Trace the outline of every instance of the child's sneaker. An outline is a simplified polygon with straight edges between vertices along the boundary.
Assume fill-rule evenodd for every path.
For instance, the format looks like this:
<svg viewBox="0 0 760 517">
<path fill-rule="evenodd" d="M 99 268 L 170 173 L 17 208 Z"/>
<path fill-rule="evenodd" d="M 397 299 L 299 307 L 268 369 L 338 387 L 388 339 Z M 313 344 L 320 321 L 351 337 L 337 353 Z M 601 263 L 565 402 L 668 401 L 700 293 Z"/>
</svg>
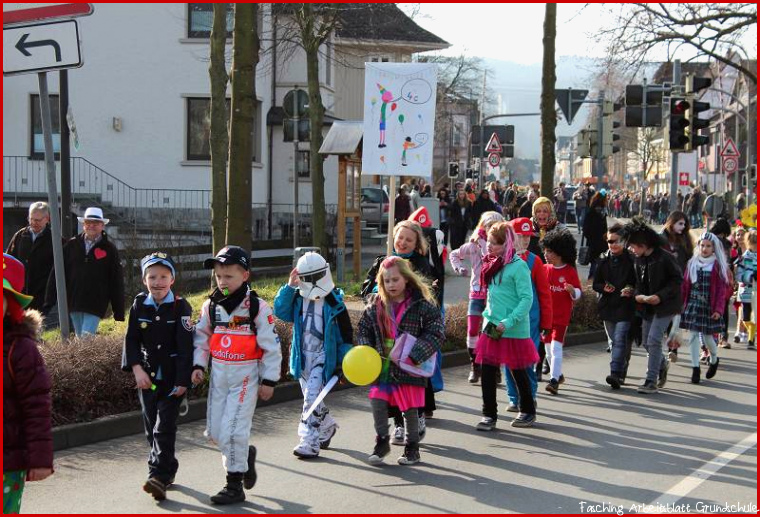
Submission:
<svg viewBox="0 0 760 517">
<path fill-rule="evenodd" d="M 715 363 L 710 363 L 709 367 L 705 376 L 708 380 L 714 377 L 718 369 L 719 365 L 719 358 L 716 358 L 716 359 Z"/>
<path fill-rule="evenodd" d="M 755 340 L 753 339 L 754 340 L 749 340 L 747 341 L 747 345 L 748 349 L 754 349 L 755 347 Z"/>
<path fill-rule="evenodd" d="M 476 426 L 476 430 L 486 432 L 494 430 L 496 425 L 496 419 L 494 418 L 484 416 L 481 420 Z"/>
<path fill-rule="evenodd" d="M 546 390 L 547 391 L 553 395 L 557 395 L 557 394 L 559 390 L 559 380 L 555 379 L 552 378 L 547 384 L 545 388 Z"/>
<path fill-rule="evenodd" d="M 394 430 L 393 437 L 390 443 L 394 445 L 405 445 L 405 428 L 401 426 L 396 426 Z"/>
<path fill-rule="evenodd" d="M 637 392 L 641 394 L 657 394 L 658 390 L 656 383 L 652 381 L 647 380 L 641 385 L 637 388 Z"/>
<path fill-rule="evenodd" d="M 668 353 L 668 358 L 669 362 L 674 364 L 677 362 L 678 358 L 678 353 L 676 349 L 671 349 Z"/>
<path fill-rule="evenodd" d="M 162 501 L 166 499 L 166 484 L 154 477 L 150 477 L 143 485 L 143 490 L 147 493 L 151 495 L 156 501 Z"/>
<path fill-rule="evenodd" d="M 406 444 L 403 455 L 398 458 L 397 463 L 400 465 L 412 465 L 420 462 L 420 457 L 419 448 L 418 444 L 414 443 Z"/>
<path fill-rule="evenodd" d="M 315 458 L 319 456 L 320 446 L 318 442 L 317 443 L 309 442 L 303 439 L 302 439 L 298 446 L 294 447 L 293 454 L 302 459 L 308 459 Z"/>
<path fill-rule="evenodd" d="M 532 427 L 536 420 L 535 414 L 519 413 L 516 419 L 511 422 L 511 427 L 522 428 Z"/>
<path fill-rule="evenodd" d="M 390 436 L 381 437 L 377 435 L 376 439 L 376 443 L 372 454 L 368 457 L 368 462 L 373 465 L 378 465 L 383 463 L 384 459 L 390 452 Z"/>
<path fill-rule="evenodd" d="M 255 486 L 257 479 L 257 475 L 255 466 L 257 450 L 254 445 L 249 445 L 247 465 L 248 469 L 244 475 L 244 479 L 243 480 L 245 489 L 251 490 Z"/>
<path fill-rule="evenodd" d="M 334 424 L 325 428 L 320 428 L 320 432 L 319 441 L 320 449 L 329 449 L 331 442 L 339 427 L 337 423 Z"/>
<path fill-rule="evenodd" d="M 662 388 L 666 386 L 669 368 L 669 361 L 663 362 L 659 373 L 657 385 L 658 388 Z"/>
<path fill-rule="evenodd" d="M 510 402 L 506 410 L 507 412 L 518 413 L 519 411 L 519 409 L 517 405 L 513 403 Z"/>
<path fill-rule="evenodd" d="M 224 505 L 237 503 L 245 501 L 245 494 L 243 490 L 243 473 L 227 473 L 227 482 L 224 488 L 217 494 L 210 498 L 213 504 Z"/>
<path fill-rule="evenodd" d="M 741 333 L 740 332 L 736 332 L 734 336 L 734 343 L 737 344 L 741 343 L 742 339 Z"/>
</svg>

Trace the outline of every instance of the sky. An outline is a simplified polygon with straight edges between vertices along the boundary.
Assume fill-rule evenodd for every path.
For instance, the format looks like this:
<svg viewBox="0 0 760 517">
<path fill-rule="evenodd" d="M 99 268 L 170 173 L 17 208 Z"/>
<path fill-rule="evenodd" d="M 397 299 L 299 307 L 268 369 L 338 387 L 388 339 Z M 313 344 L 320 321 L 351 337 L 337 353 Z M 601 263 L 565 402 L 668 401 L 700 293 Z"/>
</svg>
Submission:
<svg viewBox="0 0 760 517">
<path fill-rule="evenodd" d="M 420 4 L 400 4 L 407 13 L 412 5 L 419 9 L 419 14 L 414 18 L 416 23 L 452 44 L 452 48 L 442 52 L 447 55 L 459 55 L 464 52 L 470 55 L 503 60 L 524 64 L 533 64 L 542 62 L 543 48 L 542 44 L 543 24 L 545 8 L 544 4 L 465 4 Z M 605 19 L 602 9 L 596 5 L 582 4 L 558 4 L 556 49 L 558 56 L 570 55 L 602 57 L 604 49 L 594 44 L 589 37 Z M 490 29 L 488 23 L 494 23 Z"/>
</svg>

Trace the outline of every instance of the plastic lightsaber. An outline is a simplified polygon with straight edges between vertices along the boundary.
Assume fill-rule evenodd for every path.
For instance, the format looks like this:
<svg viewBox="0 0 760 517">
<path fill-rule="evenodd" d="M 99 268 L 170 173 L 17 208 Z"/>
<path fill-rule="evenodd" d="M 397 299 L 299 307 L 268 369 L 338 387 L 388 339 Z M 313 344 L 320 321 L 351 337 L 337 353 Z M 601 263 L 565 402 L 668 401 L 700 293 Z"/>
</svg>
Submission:
<svg viewBox="0 0 760 517">
<path fill-rule="evenodd" d="M 323 401 L 326 396 L 337 383 L 340 378 L 336 375 L 330 379 L 322 390 L 317 397 L 307 412 L 302 419 L 304 421 L 308 420 L 308 419 L 315 410 L 319 404 Z"/>
</svg>

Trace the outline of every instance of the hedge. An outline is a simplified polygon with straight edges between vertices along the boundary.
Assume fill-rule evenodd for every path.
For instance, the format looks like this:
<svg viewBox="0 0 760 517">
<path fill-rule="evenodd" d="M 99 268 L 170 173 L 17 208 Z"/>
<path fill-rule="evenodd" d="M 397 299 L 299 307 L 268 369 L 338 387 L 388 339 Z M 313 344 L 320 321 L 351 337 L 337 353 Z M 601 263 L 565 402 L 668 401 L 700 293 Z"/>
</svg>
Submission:
<svg viewBox="0 0 760 517">
<path fill-rule="evenodd" d="M 53 426 L 89 421 L 105 416 L 118 414 L 139 409 L 133 374 L 120 371 L 123 337 L 98 335 L 73 339 L 67 342 L 57 339 L 44 342 L 40 347 L 52 379 L 53 415 Z M 446 335 L 445 351 L 464 349 L 466 345 L 467 302 L 461 302 L 447 308 L 445 317 Z M 596 311 L 595 293 L 587 290 L 574 308 L 571 328 L 584 331 L 603 328 Z M 276 319 L 275 327 L 281 341 L 283 357 L 281 368 L 282 380 L 289 380 L 288 362 L 292 333 L 292 325 Z M 190 398 L 201 398 L 207 396 L 207 384 L 191 391 Z M 349 311 L 353 327 L 357 329 L 361 311 Z"/>
</svg>

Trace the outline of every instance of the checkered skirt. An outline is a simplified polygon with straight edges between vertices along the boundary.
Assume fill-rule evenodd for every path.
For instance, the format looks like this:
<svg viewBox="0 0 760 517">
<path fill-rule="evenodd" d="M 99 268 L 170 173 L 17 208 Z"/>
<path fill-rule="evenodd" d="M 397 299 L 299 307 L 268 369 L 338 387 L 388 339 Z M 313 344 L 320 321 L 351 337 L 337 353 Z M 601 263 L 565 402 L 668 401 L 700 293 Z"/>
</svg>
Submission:
<svg viewBox="0 0 760 517">
<path fill-rule="evenodd" d="M 714 334 L 723 332 L 724 329 L 723 318 L 714 321 L 711 317 L 712 312 L 709 299 L 711 272 L 700 270 L 698 274 L 697 282 L 692 286 L 686 309 L 683 314 L 681 319 L 680 328 L 707 334 Z"/>
</svg>

